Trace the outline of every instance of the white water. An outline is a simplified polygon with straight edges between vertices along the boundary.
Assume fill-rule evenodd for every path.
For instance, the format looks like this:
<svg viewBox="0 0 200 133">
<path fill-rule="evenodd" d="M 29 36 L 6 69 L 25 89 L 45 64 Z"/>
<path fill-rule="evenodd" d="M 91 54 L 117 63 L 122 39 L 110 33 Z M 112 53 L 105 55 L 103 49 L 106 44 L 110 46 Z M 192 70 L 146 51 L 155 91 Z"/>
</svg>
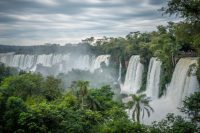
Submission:
<svg viewBox="0 0 200 133">
<path fill-rule="evenodd" d="M 172 79 L 169 86 L 168 86 L 166 95 L 159 99 L 154 100 L 149 104 L 154 108 L 155 112 L 149 117 L 151 118 L 146 118 L 144 119 L 144 123 L 146 123 L 150 124 L 152 121 L 157 120 L 157 121 L 162 119 L 167 115 L 165 114 L 170 113 L 181 114 L 177 108 L 182 106 L 182 100 L 186 97 L 184 96 L 189 96 L 193 93 L 198 90 L 199 86 L 196 75 L 197 65 L 197 59 L 195 58 L 183 58 L 178 61 L 178 62 L 173 73 Z"/>
<path fill-rule="evenodd" d="M 160 87 L 159 85 L 160 81 L 161 65 L 162 64 L 161 61 L 160 62 L 157 58 L 153 57 L 150 60 L 149 66 L 148 69 L 147 79 L 146 92 L 145 92 L 147 96 L 151 98 L 153 101 L 153 99 L 157 99 L 159 94 L 159 87 Z"/>
<path fill-rule="evenodd" d="M 138 55 L 133 55 L 130 59 L 128 67 L 126 74 L 125 81 L 123 87 L 121 89 L 121 93 L 128 94 L 138 93 L 136 92 L 140 89 L 142 81 L 142 76 L 144 67 L 143 64 L 140 63 L 140 56 Z"/>
<path fill-rule="evenodd" d="M 118 79 L 118 81 L 121 85 L 121 74 L 122 66 L 121 61 L 119 65 L 119 69 L 118 76 L 119 74 Z"/>
<path fill-rule="evenodd" d="M 53 72 L 54 70 L 56 74 L 61 73 L 66 73 L 72 70 L 73 69 L 87 70 L 92 71 L 101 67 L 100 64 L 105 61 L 106 65 L 109 65 L 109 59 L 110 55 L 101 55 L 94 58 L 88 55 L 81 55 L 77 56 L 69 53 L 70 54 L 48 54 L 34 55 L 7 53 L 2 54 L 4 53 L 0 54 L 0 62 L 5 63 L 7 66 L 16 67 L 22 70 L 36 72 L 38 68 L 38 64 L 39 65 L 43 67 L 51 68 L 54 67 Z"/>
<path fill-rule="evenodd" d="M 91 70 L 92 72 L 97 69 L 101 67 L 101 63 L 106 62 L 104 63 L 108 66 L 109 65 L 110 55 L 99 55 L 98 57 L 97 55 L 97 59 L 96 57 L 92 62 Z"/>
<path fill-rule="evenodd" d="M 155 121 L 159 121 L 164 118 L 165 118 L 168 113 L 170 113 L 181 114 L 177 107 L 182 107 L 182 101 L 186 96 L 190 96 L 193 93 L 199 89 L 199 84 L 197 80 L 196 74 L 197 68 L 197 58 L 181 58 L 176 65 L 171 81 L 167 88 L 166 95 L 161 97 L 162 98 L 158 98 L 159 90 L 160 77 L 161 71 L 161 61 L 160 61 L 155 58 L 151 58 L 149 65 L 147 77 L 147 84 L 145 93 L 150 97 L 152 98 L 152 102 L 151 100 L 150 105 L 154 110 L 154 113 L 151 114 L 150 118 L 145 117 L 142 121 L 146 124 L 151 124 L 151 122 Z M 141 86 L 141 77 L 143 70 L 143 66 L 141 65 L 139 56 L 132 56 L 129 62 L 129 63 L 126 75 L 125 82 L 121 90 L 121 93 L 130 94 L 138 93 L 137 92 L 139 87 L 135 87 L 137 86 Z M 123 102 L 126 103 L 132 99 L 129 97 L 127 97 L 123 99 Z M 130 111 L 127 111 L 128 115 L 131 117 L 132 110 L 128 110 Z"/>
</svg>

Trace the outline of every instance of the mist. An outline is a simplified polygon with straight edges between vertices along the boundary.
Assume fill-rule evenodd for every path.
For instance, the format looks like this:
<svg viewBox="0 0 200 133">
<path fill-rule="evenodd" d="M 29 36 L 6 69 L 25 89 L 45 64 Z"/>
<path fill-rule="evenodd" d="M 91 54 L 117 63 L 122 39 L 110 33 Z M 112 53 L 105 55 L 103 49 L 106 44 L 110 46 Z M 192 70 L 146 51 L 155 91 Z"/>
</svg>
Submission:
<svg viewBox="0 0 200 133">
<path fill-rule="evenodd" d="M 63 86 L 66 89 L 70 87 L 73 81 L 82 80 L 89 81 L 92 88 L 98 88 L 104 85 L 118 86 L 117 80 L 118 78 L 117 70 L 109 66 L 110 64 L 110 55 L 102 54 L 97 54 L 91 51 L 91 47 L 86 44 L 66 44 L 65 46 L 61 46 L 57 44 L 45 44 L 47 45 L 35 46 L 5 46 L 1 47 L 5 53 L 0 53 L 0 62 L 4 63 L 5 65 L 17 68 L 20 72 L 20 70 L 33 73 L 40 73 L 44 76 L 54 76 L 62 80 Z"/>
</svg>

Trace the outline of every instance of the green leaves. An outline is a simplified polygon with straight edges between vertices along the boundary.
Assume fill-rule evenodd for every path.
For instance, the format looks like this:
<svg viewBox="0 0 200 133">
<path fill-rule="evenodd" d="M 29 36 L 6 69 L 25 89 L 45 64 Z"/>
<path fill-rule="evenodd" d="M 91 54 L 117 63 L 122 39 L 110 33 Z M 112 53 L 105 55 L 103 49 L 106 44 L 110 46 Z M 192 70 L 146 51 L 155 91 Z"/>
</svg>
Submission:
<svg viewBox="0 0 200 133">
<path fill-rule="evenodd" d="M 182 110 L 180 111 L 188 115 L 189 117 L 193 122 L 200 123 L 200 101 L 199 103 L 200 99 L 200 92 L 197 92 L 193 94 L 189 97 L 186 97 L 184 101 L 183 102 L 183 107 L 179 110 Z"/>
<path fill-rule="evenodd" d="M 152 133 L 192 133 L 197 132 L 196 126 L 192 123 L 188 121 L 187 121 L 180 116 L 176 116 L 173 114 L 168 114 L 165 119 L 164 119 L 159 122 L 154 122 L 151 130 Z"/>
<path fill-rule="evenodd" d="M 9 132 L 14 131 L 15 131 L 20 128 L 20 126 L 18 122 L 19 117 L 20 113 L 26 112 L 27 110 L 26 105 L 25 105 L 23 100 L 21 98 L 15 97 L 9 97 L 6 103 L 6 110 L 3 117 L 4 124 L 5 128 L 3 128 Z"/>
<path fill-rule="evenodd" d="M 42 92 L 42 96 L 43 94 L 47 100 L 50 101 L 54 100 L 62 95 L 62 93 L 61 95 L 62 90 L 60 86 L 61 82 L 61 80 L 57 79 L 52 76 L 48 76 L 42 84 L 41 87 L 43 88 Z"/>
<path fill-rule="evenodd" d="M 200 9 L 199 4 L 200 6 L 200 1 L 198 0 L 170 0 L 169 2 L 168 0 L 168 4 L 167 6 L 162 8 L 161 10 L 166 14 L 174 15 L 172 14 L 178 15 L 183 18 L 184 18 L 188 21 L 193 22 L 200 21 Z"/>
</svg>

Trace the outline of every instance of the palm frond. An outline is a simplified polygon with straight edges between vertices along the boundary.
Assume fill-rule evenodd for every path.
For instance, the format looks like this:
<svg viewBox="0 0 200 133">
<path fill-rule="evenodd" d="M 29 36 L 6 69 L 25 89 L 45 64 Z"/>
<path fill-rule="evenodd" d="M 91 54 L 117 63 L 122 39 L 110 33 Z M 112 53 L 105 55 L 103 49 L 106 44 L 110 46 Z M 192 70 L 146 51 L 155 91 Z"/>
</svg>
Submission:
<svg viewBox="0 0 200 133">
<path fill-rule="evenodd" d="M 142 118 L 144 118 L 144 109 L 142 109 Z"/>
<path fill-rule="evenodd" d="M 154 109 L 153 109 L 149 104 L 144 106 L 148 107 L 153 113 L 154 111 Z"/>
<path fill-rule="evenodd" d="M 148 108 L 144 107 L 145 111 L 146 110 L 148 117 L 150 117 L 150 110 L 149 112 Z"/>
</svg>

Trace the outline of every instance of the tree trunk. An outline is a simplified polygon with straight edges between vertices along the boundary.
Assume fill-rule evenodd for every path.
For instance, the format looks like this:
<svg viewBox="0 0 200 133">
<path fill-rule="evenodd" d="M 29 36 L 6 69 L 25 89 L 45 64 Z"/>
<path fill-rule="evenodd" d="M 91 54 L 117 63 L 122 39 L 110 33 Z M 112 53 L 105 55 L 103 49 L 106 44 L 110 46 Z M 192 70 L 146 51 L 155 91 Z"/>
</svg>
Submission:
<svg viewBox="0 0 200 133">
<path fill-rule="evenodd" d="M 137 122 L 140 123 L 140 106 L 138 104 L 137 111 Z"/>
<path fill-rule="evenodd" d="M 84 105 L 82 104 L 84 104 L 83 97 L 81 98 L 82 102 L 81 104 L 81 108 L 82 110 Z"/>
<path fill-rule="evenodd" d="M 172 53 L 172 59 L 171 57 L 172 61 L 173 69 L 175 66 L 175 62 L 174 57 L 174 53 Z"/>
</svg>

